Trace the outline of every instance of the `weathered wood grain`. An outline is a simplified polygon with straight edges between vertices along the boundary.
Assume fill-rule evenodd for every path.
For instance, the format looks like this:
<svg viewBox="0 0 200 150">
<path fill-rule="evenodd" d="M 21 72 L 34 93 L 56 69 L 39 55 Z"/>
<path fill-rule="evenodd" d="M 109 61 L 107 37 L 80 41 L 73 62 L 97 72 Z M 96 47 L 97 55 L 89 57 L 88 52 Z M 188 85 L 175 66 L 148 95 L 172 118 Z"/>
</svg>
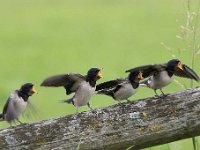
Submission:
<svg viewBox="0 0 200 150">
<path fill-rule="evenodd" d="M 116 105 L 104 108 L 100 108 L 93 111 L 89 111 L 60 118 L 43 121 L 26 125 L 23 125 L 12 128 L 5 129 L 0 131 L 0 149 L 9 149 L 13 150 L 20 149 L 51 149 L 58 150 L 65 149 L 70 150 L 81 149 L 82 150 L 97 149 L 122 150 L 132 146 L 132 149 L 139 149 L 166 143 L 182 139 L 200 135 L 200 88 L 196 88 L 168 95 L 167 97 L 159 98 L 154 97 L 143 99 L 133 102 L 120 105 Z"/>
</svg>

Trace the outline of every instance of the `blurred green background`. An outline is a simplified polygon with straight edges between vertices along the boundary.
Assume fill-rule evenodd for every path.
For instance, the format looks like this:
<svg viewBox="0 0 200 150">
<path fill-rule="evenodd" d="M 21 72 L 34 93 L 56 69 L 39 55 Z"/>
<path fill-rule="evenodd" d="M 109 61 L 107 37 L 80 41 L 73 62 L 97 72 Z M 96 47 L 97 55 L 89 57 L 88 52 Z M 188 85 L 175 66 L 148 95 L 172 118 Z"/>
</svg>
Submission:
<svg viewBox="0 0 200 150">
<path fill-rule="evenodd" d="M 180 32 L 179 27 L 186 22 L 187 4 L 186 0 L 123 0 L 102 0 L 100 1 L 94 0 L 13 0 L 0 0 L 0 63 L 1 73 L 0 84 L 0 109 L 2 109 L 11 91 L 17 89 L 25 82 L 34 82 L 39 93 L 31 98 L 31 102 L 37 107 L 40 112 L 41 119 L 48 119 L 75 113 L 75 108 L 71 105 L 58 103 L 58 100 L 66 98 L 65 92 L 63 88 L 45 88 L 39 86 L 43 79 L 49 76 L 62 73 L 77 73 L 86 74 L 87 70 L 92 67 L 96 67 L 103 68 L 103 73 L 104 77 L 99 83 L 107 80 L 126 76 L 124 70 L 140 65 L 165 62 L 172 58 L 171 54 L 161 45 L 162 42 L 166 43 L 180 59 L 190 66 L 191 62 L 191 49 L 179 53 L 178 49 L 186 44 L 175 37 Z M 173 150 L 188 150 L 193 149 L 191 139 L 182 141 L 156 147 L 150 149 L 157 150 L 168 150 L 169 148 Z M 117 103 L 111 98 L 100 95 L 94 95 L 91 102 L 94 108 L 109 106 Z M 137 94 L 130 99 L 136 99 L 155 95 L 152 90 L 145 88 L 141 88 Z M 174 82 L 163 90 L 168 93 L 183 90 Z M 196 9 L 198 0 L 193 0 L 191 3 L 191 9 Z M 9 124 L 0 122 L 0 128 L 8 127 Z M 190 80 L 180 79 L 182 83 L 189 85 Z M 195 64 L 195 71 L 200 75 L 200 68 Z M 81 111 L 88 110 L 86 106 L 79 110 Z M 200 64 L 200 59 L 196 60 L 196 64 Z M 30 122 L 30 120 L 24 120 L 26 122 Z M 32 122 L 37 120 L 31 120 Z"/>
</svg>

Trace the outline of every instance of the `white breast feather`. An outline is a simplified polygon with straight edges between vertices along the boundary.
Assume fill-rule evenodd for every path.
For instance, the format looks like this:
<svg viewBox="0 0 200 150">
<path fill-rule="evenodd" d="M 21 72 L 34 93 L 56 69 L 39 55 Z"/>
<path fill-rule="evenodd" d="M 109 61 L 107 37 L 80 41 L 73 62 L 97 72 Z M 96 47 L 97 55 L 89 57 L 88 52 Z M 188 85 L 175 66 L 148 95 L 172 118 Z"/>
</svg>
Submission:
<svg viewBox="0 0 200 150">
<path fill-rule="evenodd" d="M 91 87 L 89 83 L 90 82 L 83 81 L 80 85 L 80 86 L 77 90 L 75 94 L 73 99 L 74 101 L 74 105 L 80 107 L 78 106 L 82 106 L 87 105 L 87 104 L 91 98 L 95 91 L 95 87 Z"/>
<path fill-rule="evenodd" d="M 13 92 L 12 92 L 9 99 L 10 99 L 6 114 L 5 116 L 6 120 L 11 121 L 9 120 L 13 120 L 19 117 L 20 114 L 26 109 L 27 103 L 28 102 L 26 102 L 20 97 L 18 95 L 16 91 L 15 91 Z"/>
<path fill-rule="evenodd" d="M 149 86 L 153 89 L 159 89 L 164 87 L 172 82 L 172 78 L 170 77 L 166 71 L 162 71 L 158 76 L 154 77 L 155 76 L 150 77 L 149 84 Z"/>
<path fill-rule="evenodd" d="M 137 92 L 137 89 L 134 89 L 130 83 L 129 83 L 122 85 L 122 86 L 114 95 L 115 99 L 118 100 L 126 100 L 127 99 L 133 95 Z"/>
</svg>

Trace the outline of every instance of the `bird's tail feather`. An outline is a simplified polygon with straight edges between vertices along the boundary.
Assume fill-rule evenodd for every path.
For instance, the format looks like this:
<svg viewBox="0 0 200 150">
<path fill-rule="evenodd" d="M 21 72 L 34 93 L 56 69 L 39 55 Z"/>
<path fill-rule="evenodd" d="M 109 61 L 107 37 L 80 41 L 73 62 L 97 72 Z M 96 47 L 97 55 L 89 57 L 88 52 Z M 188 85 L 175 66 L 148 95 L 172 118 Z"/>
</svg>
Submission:
<svg viewBox="0 0 200 150">
<path fill-rule="evenodd" d="M 140 83 L 139 85 L 141 86 L 145 86 L 148 87 L 148 80 L 146 80 L 141 82 Z"/>
<path fill-rule="evenodd" d="M 113 96 L 113 92 L 110 90 L 102 90 L 98 92 L 97 93 L 97 94 L 101 94 L 111 96 Z"/>
<path fill-rule="evenodd" d="M 70 103 L 68 104 L 73 103 L 73 98 L 69 98 L 71 99 L 60 100 L 61 103 Z"/>
</svg>

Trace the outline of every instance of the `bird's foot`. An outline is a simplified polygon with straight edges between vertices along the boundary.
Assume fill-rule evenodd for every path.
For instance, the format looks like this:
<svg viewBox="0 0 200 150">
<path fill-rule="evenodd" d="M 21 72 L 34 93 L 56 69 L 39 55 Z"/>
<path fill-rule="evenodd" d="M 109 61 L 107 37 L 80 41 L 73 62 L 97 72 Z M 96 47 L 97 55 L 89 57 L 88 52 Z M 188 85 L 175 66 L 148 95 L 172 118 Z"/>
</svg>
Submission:
<svg viewBox="0 0 200 150">
<path fill-rule="evenodd" d="M 91 107 L 88 108 L 92 111 L 95 110 Z"/>
<path fill-rule="evenodd" d="M 76 114 L 80 113 L 78 111 L 79 107 L 77 105 L 76 110 Z"/>
<path fill-rule="evenodd" d="M 160 90 L 162 94 L 162 97 L 166 97 L 168 95 L 166 94 L 162 91 L 162 90 L 161 88 Z"/>
<path fill-rule="evenodd" d="M 97 114 L 97 111 L 93 109 L 94 110 L 91 110 L 92 113 Z"/>
<path fill-rule="evenodd" d="M 120 101 L 119 100 L 117 105 L 122 106 L 123 106 L 123 103 Z"/>
<path fill-rule="evenodd" d="M 88 107 L 92 112 L 94 110 L 92 106 L 93 105 L 89 105 Z"/>
<path fill-rule="evenodd" d="M 167 97 L 169 95 L 167 94 L 162 94 L 162 97 Z"/>
<path fill-rule="evenodd" d="M 157 95 L 156 93 L 155 97 L 158 98 L 162 98 L 162 96 L 161 95 Z"/>
<path fill-rule="evenodd" d="M 24 123 L 22 122 L 21 122 L 17 117 L 16 121 L 21 125 Z"/>
<path fill-rule="evenodd" d="M 167 94 L 163 94 L 159 95 L 155 95 L 156 98 L 163 98 L 167 97 Z"/>
</svg>

